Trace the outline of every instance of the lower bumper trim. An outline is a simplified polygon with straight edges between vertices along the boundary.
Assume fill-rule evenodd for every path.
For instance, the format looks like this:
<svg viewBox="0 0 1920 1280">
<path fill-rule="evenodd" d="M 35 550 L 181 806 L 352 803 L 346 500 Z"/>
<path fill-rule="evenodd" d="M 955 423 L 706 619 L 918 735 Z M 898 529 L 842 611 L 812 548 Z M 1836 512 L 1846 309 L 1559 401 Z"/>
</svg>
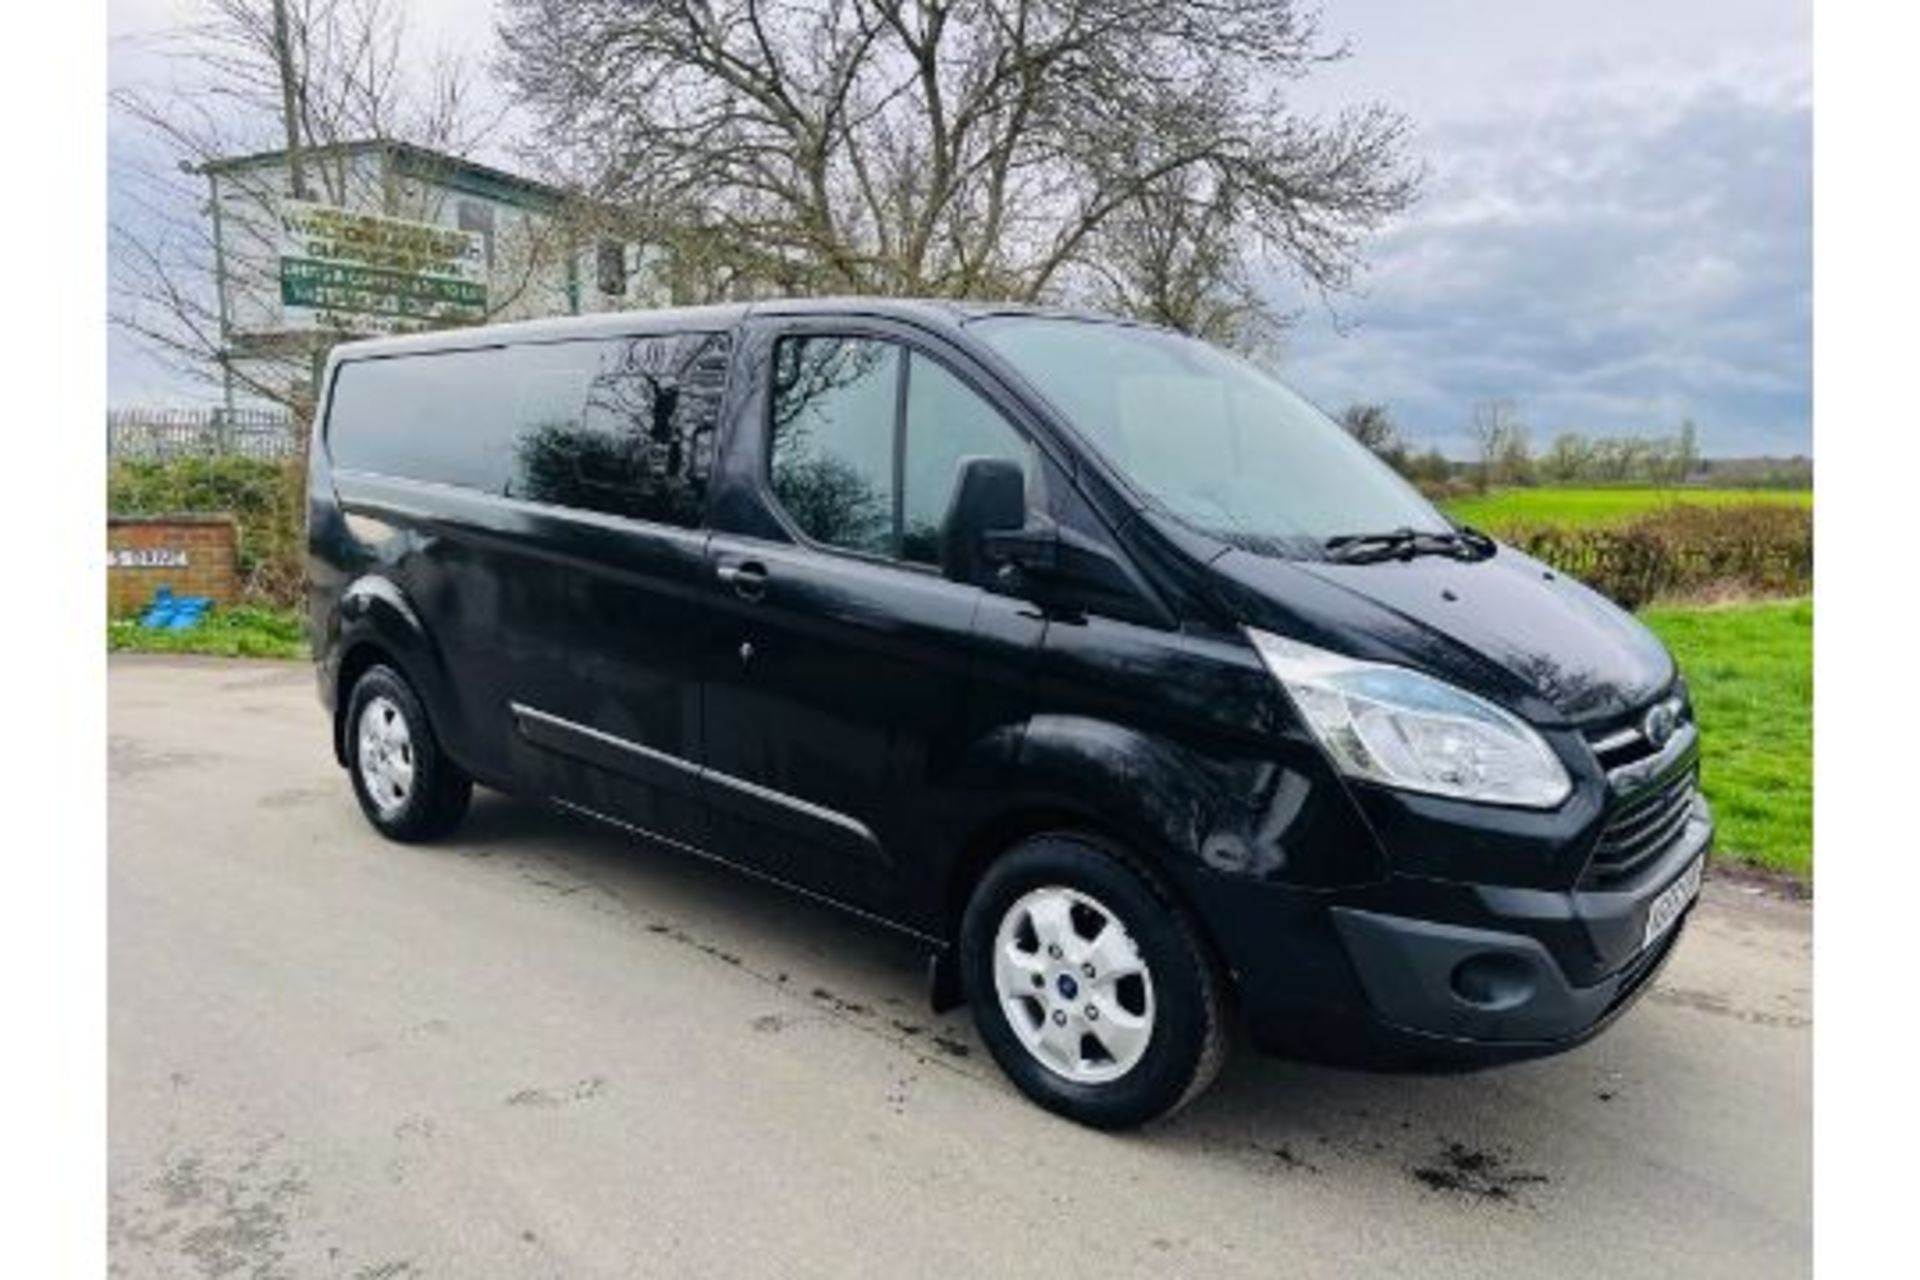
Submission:
<svg viewBox="0 0 1920 1280">
<path fill-rule="evenodd" d="M 1330 914 L 1377 1020 L 1395 1030 L 1430 1039 L 1546 1053 L 1578 1043 L 1602 1028 L 1636 999 L 1677 942 L 1691 908 L 1656 943 L 1608 978 L 1584 988 L 1572 985 L 1546 948 L 1535 938 L 1335 907 Z"/>
</svg>

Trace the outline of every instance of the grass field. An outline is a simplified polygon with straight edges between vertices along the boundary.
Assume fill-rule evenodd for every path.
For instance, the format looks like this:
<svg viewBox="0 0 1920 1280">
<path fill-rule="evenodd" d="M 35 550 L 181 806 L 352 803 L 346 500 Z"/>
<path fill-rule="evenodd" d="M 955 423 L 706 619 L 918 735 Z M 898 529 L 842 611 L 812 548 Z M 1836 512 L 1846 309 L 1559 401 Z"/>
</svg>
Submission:
<svg viewBox="0 0 1920 1280">
<path fill-rule="evenodd" d="M 108 647 L 110 651 L 205 654 L 229 657 L 304 658 L 308 653 L 302 616 L 293 612 L 241 606 L 214 610 L 196 627 L 183 631 L 145 629 L 132 620 L 116 620 L 108 623 Z"/>
<path fill-rule="evenodd" d="M 1812 657 L 1813 608 L 1807 600 L 1703 608 L 1658 607 L 1645 610 L 1640 617 L 1668 644 L 1688 679 L 1703 737 L 1702 784 L 1719 821 L 1719 854 L 1810 879 L 1812 868 L 1813 746 Z"/>
<path fill-rule="evenodd" d="M 1497 490 L 1485 495 L 1452 500 L 1443 504 L 1457 520 L 1491 531 L 1516 524 L 1586 526 L 1624 523 L 1645 512 L 1668 504 L 1731 505 L 1754 503 L 1812 506 L 1813 496 L 1811 490 L 1779 490 L 1539 487 Z"/>
</svg>

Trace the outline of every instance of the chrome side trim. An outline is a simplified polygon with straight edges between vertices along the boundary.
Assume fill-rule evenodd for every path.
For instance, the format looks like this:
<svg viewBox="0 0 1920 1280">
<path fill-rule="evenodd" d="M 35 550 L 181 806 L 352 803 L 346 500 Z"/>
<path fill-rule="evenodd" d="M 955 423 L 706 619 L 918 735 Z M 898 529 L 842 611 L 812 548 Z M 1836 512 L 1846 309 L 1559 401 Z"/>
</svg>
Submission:
<svg viewBox="0 0 1920 1280">
<path fill-rule="evenodd" d="M 705 781 L 729 788 L 743 794 L 789 809 L 818 821 L 837 827 L 878 849 L 879 841 L 870 828 L 853 817 L 710 767 L 702 767 L 702 776 Z"/>
<path fill-rule="evenodd" d="M 864 854 L 885 864 L 885 856 L 876 834 L 865 824 L 847 814 L 604 731 L 512 701 L 508 704 L 524 736 L 540 746 L 574 755 L 557 744 L 526 733 L 524 726 L 529 723 L 564 737 L 570 735 L 596 744 L 613 754 L 667 769 L 695 784 L 710 784 L 776 807 L 834 829 L 851 838 Z"/>
<path fill-rule="evenodd" d="M 683 774 L 696 783 L 705 771 L 697 764 L 684 758 L 654 749 L 643 744 L 515 702 L 509 702 L 510 711 L 518 719 L 531 721 L 549 728 L 580 736 L 602 744 L 620 753 L 632 755 Z"/>
</svg>

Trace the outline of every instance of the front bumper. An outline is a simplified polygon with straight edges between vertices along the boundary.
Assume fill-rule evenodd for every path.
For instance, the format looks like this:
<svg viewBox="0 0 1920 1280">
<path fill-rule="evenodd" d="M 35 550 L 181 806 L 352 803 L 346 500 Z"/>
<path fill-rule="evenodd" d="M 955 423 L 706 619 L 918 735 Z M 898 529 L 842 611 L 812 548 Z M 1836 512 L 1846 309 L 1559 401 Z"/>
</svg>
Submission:
<svg viewBox="0 0 1920 1280">
<path fill-rule="evenodd" d="M 1692 904 L 1650 945 L 1642 946 L 1650 904 L 1712 846 L 1713 823 L 1702 801 L 1678 838 L 1630 885 L 1604 891 L 1548 891 L 1397 878 L 1373 889 L 1314 901 L 1242 893 L 1203 904 L 1239 983 L 1242 1008 L 1255 1043 L 1289 1055 L 1359 1064 L 1477 1065 L 1543 1055 L 1571 1048 L 1598 1034 L 1642 995 L 1672 952 L 1687 923 Z M 1265 927 L 1248 928 L 1261 915 Z"/>
</svg>

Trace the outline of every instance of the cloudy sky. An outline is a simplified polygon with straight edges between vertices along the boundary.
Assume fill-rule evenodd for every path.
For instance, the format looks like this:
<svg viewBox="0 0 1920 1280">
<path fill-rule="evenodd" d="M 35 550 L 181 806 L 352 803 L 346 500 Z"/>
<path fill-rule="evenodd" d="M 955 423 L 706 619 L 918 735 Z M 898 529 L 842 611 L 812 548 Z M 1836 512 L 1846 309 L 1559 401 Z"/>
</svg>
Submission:
<svg viewBox="0 0 1920 1280">
<path fill-rule="evenodd" d="M 1465 455 L 1464 424 L 1476 399 L 1513 398 L 1540 441 L 1561 429 L 1659 434 L 1691 416 L 1713 455 L 1811 451 L 1811 86 L 1809 5 L 1795 0 L 1612 0 L 1603 6 L 1563 0 L 1326 0 L 1325 30 L 1352 43 L 1353 56 L 1301 87 L 1301 105 L 1314 111 L 1380 99 L 1410 116 L 1430 179 L 1420 206 L 1375 241 L 1359 292 L 1327 309 L 1283 292 L 1282 303 L 1306 308 L 1285 354 L 1288 377 L 1329 409 L 1358 400 L 1383 401 L 1416 440 Z M 109 78 L 120 85 L 157 75 L 147 36 L 177 21 L 185 0 L 113 0 Z M 485 50 L 486 0 L 416 0 L 412 26 L 419 44 Z M 196 396 L 118 337 L 110 349 L 110 404 Z M 125 161 L 126 131 L 112 129 L 109 148 Z"/>
<path fill-rule="evenodd" d="M 1346 332 L 1312 306 L 1289 349 L 1288 375 L 1325 406 L 1380 400 L 1418 437 L 1464 455 L 1463 425 L 1476 398 L 1512 397 L 1540 440 L 1557 430 L 1658 433 L 1692 416 L 1712 454 L 1810 452 L 1811 216 L 1810 9 L 1777 0 L 1613 0 L 1601 6 L 1554 0 L 1354 0 L 1326 6 L 1326 28 L 1351 38 L 1355 55 L 1308 88 L 1315 106 L 1378 97 L 1410 115 L 1430 176 L 1425 198 L 1406 220 L 1376 241 L 1361 295 L 1337 304 Z"/>
</svg>

